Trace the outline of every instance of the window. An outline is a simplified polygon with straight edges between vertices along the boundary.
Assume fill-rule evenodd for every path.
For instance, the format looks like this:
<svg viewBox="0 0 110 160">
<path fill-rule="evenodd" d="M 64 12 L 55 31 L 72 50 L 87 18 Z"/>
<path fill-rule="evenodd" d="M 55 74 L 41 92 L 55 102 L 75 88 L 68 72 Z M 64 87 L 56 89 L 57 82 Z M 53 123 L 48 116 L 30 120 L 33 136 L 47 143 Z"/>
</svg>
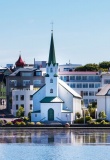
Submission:
<svg viewBox="0 0 110 160">
<path fill-rule="evenodd" d="M 110 84 L 110 79 L 105 79 L 104 82 L 104 84 Z"/>
<path fill-rule="evenodd" d="M 94 76 L 89 76 L 89 80 L 94 80 Z"/>
<path fill-rule="evenodd" d="M 89 99 L 89 103 L 95 102 L 94 101 L 94 99 Z"/>
<path fill-rule="evenodd" d="M 33 76 L 33 73 L 31 72 L 22 72 L 22 74 L 20 75 L 25 76 Z"/>
<path fill-rule="evenodd" d="M 94 88 L 94 83 L 90 83 L 89 86 L 89 88 Z"/>
<path fill-rule="evenodd" d="M 24 108 L 24 104 L 19 105 Z"/>
<path fill-rule="evenodd" d="M 70 76 L 70 80 L 72 81 L 75 80 L 75 76 Z"/>
<path fill-rule="evenodd" d="M 88 91 L 83 91 L 83 96 L 88 96 Z"/>
<path fill-rule="evenodd" d="M 76 80 L 81 80 L 81 76 L 76 76 Z"/>
<path fill-rule="evenodd" d="M 30 104 L 30 110 L 32 110 L 32 104 Z"/>
<path fill-rule="evenodd" d="M 50 89 L 50 93 L 53 93 L 53 89 Z"/>
<path fill-rule="evenodd" d="M 53 69 L 51 67 L 50 70 L 51 74 L 53 71 Z"/>
<path fill-rule="evenodd" d="M 84 99 L 84 104 L 88 104 L 88 99 Z"/>
<path fill-rule="evenodd" d="M 75 84 L 74 83 L 70 83 L 70 87 L 73 88 L 75 88 Z"/>
<path fill-rule="evenodd" d="M 40 72 L 36 72 L 36 76 L 41 76 L 41 72 L 39 71 Z"/>
<path fill-rule="evenodd" d="M 17 86 L 17 80 L 10 80 L 10 84 L 16 86 Z"/>
<path fill-rule="evenodd" d="M 82 84 L 80 82 L 78 85 L 77 83 L 77 88 L 82 88 Z"/>
<path fill-rule="evenodd" d="M 95 88 L 99 88 L 100 86 L 100 84 L 98 82 L 96 85 L 95 83 Z"/>
<path fill-rule="evenodd" d="M 30 95 L 30 100 L 34 99 L 33 98 L 33 95 Z"/>
<path fill-rule="evenodd" d="M 64 81 L 69 81 L 69 76 L 64 76 Z"/>
<path fill-rule="evenodd" d="M 53 83 L 53 79 L 51 77 L 50 82 L 51 83 Z"/>
<path fill-rule="evenodd" d="M 86 83 L 84 83 L 83 86 L 83 88 L 88 88 L 88 84 Z"/>
<path fill-rule="evenodd" d="M 35 85 L 41 84 L 41 80 L 34 80 L 33 83 Z"/>
<path fill-rule="evenodd" d="M 30 84 L 30 80 L 23 80 L 23 86 L 29 85 Z"/>
<path fill-rule="evenodd" d="M 82 76 L 82 80 L 87 80 L 87 76 Z"/>
<path fill-rule="evenodd" d="M 16 95 L 16 101 L 18 101 L 18 95 Z"/>
<path fill-rule="evenodd" d="M 63 80 L 63 76 L 60 76 L 60 79 Z"/>
<path fill-rule="evenodd" d="M 20 100 L 24 100 L 24 95 L 21 95 L 20 98 Z"/>
<path fill-rule="evenodd" d="M 35 117 L 37 117 L 37 114 L 35 114 Z"/>
<path fill-rule="evenodd" d="M 16 104 L 16 110 L 18 110 L 18 104 Z"/>
<path fill-rule="evenodd" d="M 89 96 L 94 96 L 94 92 L 92 91 L 90 91 L 89 94 Z"/>
</svg>

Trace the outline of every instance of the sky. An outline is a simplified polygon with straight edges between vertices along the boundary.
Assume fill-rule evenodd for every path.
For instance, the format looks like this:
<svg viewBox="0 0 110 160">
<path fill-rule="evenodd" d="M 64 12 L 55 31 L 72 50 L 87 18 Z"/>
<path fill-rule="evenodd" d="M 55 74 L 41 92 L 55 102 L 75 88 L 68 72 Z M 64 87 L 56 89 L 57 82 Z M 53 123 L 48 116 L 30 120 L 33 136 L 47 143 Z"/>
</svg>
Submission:
<svg viewBox="0 0 110 160">
<path fill-rule="evenodd" d="M 34 63 L 34 57 L 36 61 L 43 61 L 48 60 L 49 51 L 51 34 L 52 24 L 53 21 L 53 30 L 56 59 L 59 64 L 71 63 L 76 64 L 80 64 L 84 65 L 88 63 L 99 63 L 103 61 L 110 61 L 110 0 L 0 0 L 0 66 L 4 67 L 7 64 L 13 64 L 17 61 L 20 54 L 22 58 L 26 63 L 30 64 Z"/>
</svg>

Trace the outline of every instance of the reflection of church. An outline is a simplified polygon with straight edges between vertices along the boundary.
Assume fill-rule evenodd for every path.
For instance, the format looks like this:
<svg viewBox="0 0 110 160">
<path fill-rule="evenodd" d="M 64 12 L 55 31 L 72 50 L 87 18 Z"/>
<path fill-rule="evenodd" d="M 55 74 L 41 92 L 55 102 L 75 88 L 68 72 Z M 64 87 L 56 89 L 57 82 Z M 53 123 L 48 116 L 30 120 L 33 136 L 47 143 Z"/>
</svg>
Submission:
<svg viewBox="0 0 110 160">
<path fill-rule="evenodd" d="M 67 121 L 72 122 L 75 118 L 75 114 L 76 112 L 80 112 L 81 114 L 81 96 L 77 93 L 64 82 L 58 78 L 58 64 L 56 61 L 54 46 L 53 36 L 53 32 L 51 35 L 51 39 L 49 57 L 48 62 L 46 66 L 45 85 L 38 90 L 38 91 L 34 93 L 33 98 L 33 111 L 31 114 L 31 121 L 35 121 L 33 122 L 40 121 Z"/>
</svg>

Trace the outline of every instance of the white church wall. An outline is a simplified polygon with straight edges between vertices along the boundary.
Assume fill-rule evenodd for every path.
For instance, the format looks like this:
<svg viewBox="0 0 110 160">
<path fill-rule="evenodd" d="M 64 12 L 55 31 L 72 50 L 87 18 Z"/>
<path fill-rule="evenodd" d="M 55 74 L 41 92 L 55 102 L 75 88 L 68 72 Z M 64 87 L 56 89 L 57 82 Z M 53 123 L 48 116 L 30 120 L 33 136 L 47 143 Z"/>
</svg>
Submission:
<svg viewBox="0 0 110 160">
<path fill-rule="evenodd" d="M 75 115 L 78 111 L 81 115 L 82 114 L 81 103 L 81 99 L 80 99 L 73 97 L 73 116 L 75 121 Z"/>
<path fill-rule="evenodd" d="M 71 111 L 72 113 L 73 111 L 73 95 L 66 90 L 65 88 L 60 85 L 58 87 L 58 95 L 64 102 L 64 108 L 62 109 L 66 109 Z"/>
<path fill-rule="evenodd" d="M 105 99 L 106 102 L 105 103 L 106 107 L 105 105 L 105 112 L 107 117 L 106 117 L 110 122 L 110 96 L 106 96 Z"/>
<path fill-rule="evenodd" d="M 58 120 L 58 118 L 61 119 L 61 115 L 62 103 L 41 103 L 41 119 L 45 118 L 45 120 L 48 120 L 48 111 L 51 107 L 54 111 L 54 120 Z"/>
<path fill-rule="evenodd" d="M 50 75 L 49 77 L 46 77 L 46 81 L 45 81 L 47 85 L 46 86 L 46 96 L 48 96 L 53 97 L 51 96 L 55 97 L 53 96 L 58 96 L 58 77 L 54 77 Z M 53 89 L 53 93 L 50 93 L 50 89 Z M 54 80 L 53 81 L 53 83 L 50 83 L 50 79 Z"/>
<path fill-rule="evenodd" d="M 31 113 L 31 122 L 37 122 L 41 120 L 41 113 Z"/>
<path fill-rule="evenodd" d="M 40 102 L 45 96 L 45 91 L 46 87 L 45 86 L 42 88 L 37 92 L 33 95 L 33 111 L 41 110 L 40 109 Z"/>
<path fill-rule="evenodd" d="M 102 111 L 106 112 L 105 111 L 105 96 L 97 96 L 97 117 L 98 119 L 98 114 Z"/>
</svg>

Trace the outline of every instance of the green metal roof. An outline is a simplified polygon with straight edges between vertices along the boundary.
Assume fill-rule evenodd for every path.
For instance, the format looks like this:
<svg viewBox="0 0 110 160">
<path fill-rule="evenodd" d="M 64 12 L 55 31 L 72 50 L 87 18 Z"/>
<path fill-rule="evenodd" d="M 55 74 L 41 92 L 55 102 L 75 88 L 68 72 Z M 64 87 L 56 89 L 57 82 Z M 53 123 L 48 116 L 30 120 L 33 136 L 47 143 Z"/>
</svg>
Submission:
<svg viewBox="0 0 110 160">
<path fill-rule="evenodd" d="M 64 103 L 63 100 L 62 100 L 58 97 L 47 97 L 43 98 L 40 102 L 41 103 Z"/>
<path fill-rule="evenodd" d="M 48 64 L 52 64 L 50 63 L 55 64 L 56 64 L 56 62 L 55 51 L 54 46 L 53 33 L 51 33 L 51 37 L 50 48 L 49 55 Z"/>
</svg>

